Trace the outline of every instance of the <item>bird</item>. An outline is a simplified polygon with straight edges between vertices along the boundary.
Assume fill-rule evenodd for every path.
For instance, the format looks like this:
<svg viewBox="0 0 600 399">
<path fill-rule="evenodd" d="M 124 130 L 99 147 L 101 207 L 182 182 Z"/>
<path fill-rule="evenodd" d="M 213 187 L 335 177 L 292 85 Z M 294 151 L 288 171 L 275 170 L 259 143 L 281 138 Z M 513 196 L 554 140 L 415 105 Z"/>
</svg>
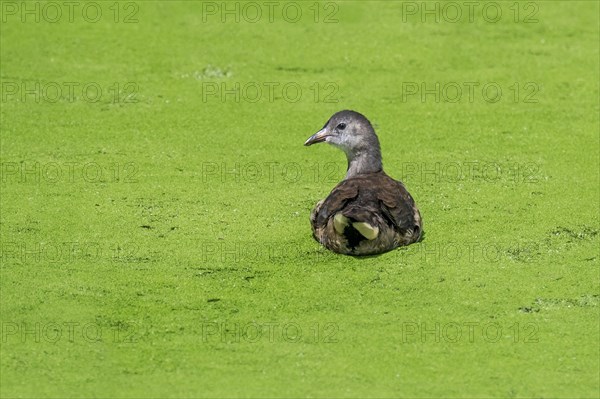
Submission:
<svg viewBox="0 0 600 399">
<path fill-rule="evenodd" d="M 326 198 L 318 202 L 310 214 L 310 221 L 314 238 L 328 249 L 336 253 L 355 256 L 378 255 L 421 240 L 423 230 L 423 224 L 420 212 L 414 200 L 403 183 L 388 176 L 383 169 L 380 142 L 369 120 L 359 112 L 348 110 L 343 110 L 334 114 L 320 130 L 308 138 L 304 144 L 306 146 L 324 142 L 344 151 L 348 163 L 346 175 L 341 182 L 337 184 Z"/>
</svg>

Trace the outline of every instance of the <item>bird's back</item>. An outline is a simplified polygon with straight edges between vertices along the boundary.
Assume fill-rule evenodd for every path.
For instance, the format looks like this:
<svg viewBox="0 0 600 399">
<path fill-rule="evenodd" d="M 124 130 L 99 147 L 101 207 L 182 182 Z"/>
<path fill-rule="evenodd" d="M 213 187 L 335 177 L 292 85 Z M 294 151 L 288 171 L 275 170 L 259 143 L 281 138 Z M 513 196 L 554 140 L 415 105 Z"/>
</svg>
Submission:
<svg viewBox="0 0 600 399">
<path fill-rule="evenodd" d="M 411 196 L 402 183 L 393 179 L 382 171 L 375 173 L 363 174 L 344 180 L 337 185 L 326 199 L 317 204 L 311 215 L 311 223 L 315 238 L 328 248 L 336 252 L 354 255 L 367 255 L 385 252 L 393 249 L 401 245 L 407 245 L 418 240 L 421 235 L 422 230 L 420 214 Z M 355 228 L 356 223 L 364 223 L 376 229 L 378 233 L 376 238 L 368 239 Z M 348 220 L 347 227 L 336 230 L 335 220 L 337 214 L 339 220 Z"/>
</svg>

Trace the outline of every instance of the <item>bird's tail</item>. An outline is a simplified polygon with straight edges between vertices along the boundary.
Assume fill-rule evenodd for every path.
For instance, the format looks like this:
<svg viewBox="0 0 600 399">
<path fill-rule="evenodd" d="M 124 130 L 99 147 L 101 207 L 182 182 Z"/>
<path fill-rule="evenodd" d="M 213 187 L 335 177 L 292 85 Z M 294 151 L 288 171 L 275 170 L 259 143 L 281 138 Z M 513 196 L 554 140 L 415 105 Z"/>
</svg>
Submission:
<svg viewBox="0 0 600 399">
<path fill-rule="evenodd" d="M 368 240 L 373 240 L 379 236 L 381 222 L 376 216 L 374 212 L 370 212 L 369 209 L 349 207 L 348 208 L 339 213 L 336 216 L 338 220 L 336 231 L 343 225 L 350 226 Z"/>
</svg>

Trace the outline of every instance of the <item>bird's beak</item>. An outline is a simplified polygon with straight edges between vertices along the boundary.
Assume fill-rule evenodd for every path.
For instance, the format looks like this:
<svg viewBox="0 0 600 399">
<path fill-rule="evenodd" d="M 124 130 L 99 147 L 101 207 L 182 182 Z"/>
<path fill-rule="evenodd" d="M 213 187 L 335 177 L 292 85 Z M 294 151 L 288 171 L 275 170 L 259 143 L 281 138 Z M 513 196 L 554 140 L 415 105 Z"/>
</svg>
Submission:
<svg viewBox="0 0 600 399">
<path fill-rule="evenodd" d="M 308 139 L 304 144 L 305 146 L 309 146 L 313 144 L 319 143 L 325 141 L 328 136 L 329 138 L 329 134 L 327 132 L 326 128 L 323 128 L 323 129 L 319 131 L 310 137 Z"/>
</svg>

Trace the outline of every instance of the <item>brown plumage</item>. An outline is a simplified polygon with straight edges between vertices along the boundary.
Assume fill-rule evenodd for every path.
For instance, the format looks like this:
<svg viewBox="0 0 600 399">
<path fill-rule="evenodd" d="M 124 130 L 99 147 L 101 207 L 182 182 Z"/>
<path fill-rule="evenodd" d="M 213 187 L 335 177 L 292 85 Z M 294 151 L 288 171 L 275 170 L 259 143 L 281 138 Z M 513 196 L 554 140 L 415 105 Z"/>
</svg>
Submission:
<svg viewBox="0 0 600 399">
<path fill-rule="evenodd" d="M 344 179 L 334 188 L 326 199 L 319 201 L 311 213 L 310 221 L 315 239 L 333 252 L 351 255 L 370 255 L 382 253 L 419 240 L 422 233 L 422 219 L 413 199 L 402 183 L 391 178 L 383 171 L 379 141 L 369 121 L 362 115 L 353 111 L 340 111 L 332 116 L 323 129 L 308 139 L 304 145 L 310 145 L 320 142 L 327 142 L 343 150 L 348 157 L 348 170 Z"/>
</svg>

